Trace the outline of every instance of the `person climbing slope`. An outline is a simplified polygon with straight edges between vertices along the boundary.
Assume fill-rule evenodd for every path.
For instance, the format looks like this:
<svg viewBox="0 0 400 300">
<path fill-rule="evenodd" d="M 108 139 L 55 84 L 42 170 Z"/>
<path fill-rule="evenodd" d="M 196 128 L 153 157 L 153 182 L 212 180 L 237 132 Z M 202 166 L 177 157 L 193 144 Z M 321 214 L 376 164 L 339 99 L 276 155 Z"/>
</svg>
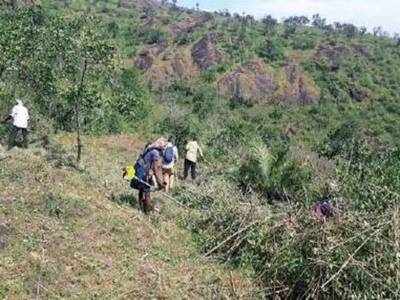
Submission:
<svg viewBox="0 0 400 300">
<path fill-rule="evenodd" d="M 203 152 L 195 138 L 192 138 L 187 144 L 185 148 L 187 152 L 186 151 L 186 156 L 184 164 L 184 179 L 187 179 L 190 170 L 192 180 L 195 180 L 197 176 L 197 172 L 196 171 L 197 167 L 198 155 L 203 158 Z"/>
<path fill-rule="evenodd" d="M 163 153 L 166 143 L 163 147 L 163 144 L 157 144 L 158 147 L 154 147 L 154 143 L 147 147 L 138 159 L 135 165 L 135 176 L 131 182 L 131 187 L 139 191 L 138 199 L 141 207 L 145 213 L 149 213 L 153 209 L 158 210 L 158 207 L 153 205 L 151 197 L 151 192 L 156 190 L 157 188 L 161 189 L 165 187 L 164 179 L 162 171 L 163 157 Z"/>
<path fill-rule="evenodd" d="M 140 206 L 147 215 L 152 209 L 158 211 L 158 206 L 152 204 L 151 193 L 158 189 L 163 189 L 165 186 L 164 178 L 162 169 L 164 157 L 164 153 L 168 143 L 167 139 L 161 138 L 152 143 L 148 143 L 142 153 L 137 160 L 134 167 L 127 167 L 124 171 L 124 178 L 129 173 L 133 174 L 127 177 L 131 180 L 131 187 L 139 191 L 139 196 L 138 198 Z M 127 171 L 131 168 L 130 172 Z"/>
<path fill-rule="evenodd" d="M 174 167 L 179 158 L 178 150 L 176 146 L 172 143 L 172 139 L 170 138 L 168 143 L 164 151 L 163 158 L 163 173 L 165 185 L 165 192 L 169 192 L 173 187 L 174 183 Z"/>
</svg>

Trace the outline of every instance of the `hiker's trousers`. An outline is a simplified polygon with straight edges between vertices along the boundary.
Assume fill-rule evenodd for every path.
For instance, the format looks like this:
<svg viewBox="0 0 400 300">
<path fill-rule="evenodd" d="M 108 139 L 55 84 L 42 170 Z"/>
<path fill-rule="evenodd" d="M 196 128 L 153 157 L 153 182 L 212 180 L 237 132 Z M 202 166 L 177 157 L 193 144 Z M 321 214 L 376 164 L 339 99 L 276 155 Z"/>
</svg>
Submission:
<svg viewBox="0 0 400 300">
<path fill-rule="evenodd" d="M 188 176 L 190 170 L 192 180 L 195 180 L 197 175 L 196 171 L 196 167 L 197 163 L 194 162 L 187 159 L 185 159 L 184 168 L 184 178 L 185 180 Z"/>
<path fill-rule="evenodd" d="M 28 148 L 28 130 L 25 128 L 20 128 L 13 125 L 12 126 L 9 138 L 9 147 L 10 149 L 17 145 L 17 144 L 20 145 L 25 148 Z"/>
</svg>

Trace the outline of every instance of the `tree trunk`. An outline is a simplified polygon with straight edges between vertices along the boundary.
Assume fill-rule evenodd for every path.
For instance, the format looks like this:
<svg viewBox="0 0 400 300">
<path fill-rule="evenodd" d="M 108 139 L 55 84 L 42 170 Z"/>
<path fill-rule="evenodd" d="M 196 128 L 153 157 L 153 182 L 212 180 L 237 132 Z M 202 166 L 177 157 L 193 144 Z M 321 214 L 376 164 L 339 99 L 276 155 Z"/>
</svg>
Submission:
<svg viewBox="0 0 400 300">
<path fill-rule="evenodd" d="M 81 122 L 80 118 L 81 112 L 80 100 L 82 92 L 85 77 L 87 68 L 87 61 L 85 60 L 82 72 L 79 89 L 78 92 L 75 102 L 76 125 L 77 135 L 77 160 L 78 164 L 80 163 L 82 155 L 82 150 L 83 146 L 81 138 Z"/>
</svg>

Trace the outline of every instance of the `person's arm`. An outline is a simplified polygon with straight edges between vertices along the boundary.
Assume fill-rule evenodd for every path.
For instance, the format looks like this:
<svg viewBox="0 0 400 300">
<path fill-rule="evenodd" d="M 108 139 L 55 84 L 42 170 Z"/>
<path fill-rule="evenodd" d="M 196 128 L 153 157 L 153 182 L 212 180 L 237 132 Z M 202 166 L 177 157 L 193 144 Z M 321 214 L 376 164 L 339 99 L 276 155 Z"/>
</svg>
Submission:
<svg viewBox="0 0 400 300">
<path fill-rule="evenodd" d="M 174 148 L 175 160 L 178 161 L 179 159 L 179 152 L 176 146 Z"/>
<path fill-rule="evenodd" d="M 198 153 L 199 152 L 201 158 L 203 158 L 203 153 L 201 148 L 197 142 Z"/>
<path fill-rule="evenodd" d="M 12 116 L 10 115 L 7 116 L 3 119 L 2 123 L 6 123 L 12 120 Z"/>
<path fill-rule="evenodd" d="M 8 116 L 7 115 L 3 121 L 3 123 L 6 123 L 10 121 L 14 118 L 16 114 L 16 110 L 14 106 L 13 109 L 12 109 L 10 114 Z"/>
</svg>

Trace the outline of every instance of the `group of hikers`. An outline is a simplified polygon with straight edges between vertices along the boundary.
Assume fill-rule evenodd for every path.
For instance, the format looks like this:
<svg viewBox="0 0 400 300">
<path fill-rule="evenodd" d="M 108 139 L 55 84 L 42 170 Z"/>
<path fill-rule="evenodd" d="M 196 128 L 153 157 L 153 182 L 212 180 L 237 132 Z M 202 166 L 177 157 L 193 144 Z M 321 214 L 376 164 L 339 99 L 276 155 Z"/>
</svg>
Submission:
<svg viewBox="0 0 400 300">
<path fill-rule="evenodd" d="M 176 172 L 176 165 L 179 159 L 178 149 L 171 139 L 160 138 L 155 141 L 147 144 L 143 151 L 136 162 L 135 166 L 128 167 L 124 169 L 124 177 L 131 181 L 131 187 L 139 191 L 139 203 L 144 212 L 148 213 L 152 210 L 159 211 L 158 205 L 153 205 L 151 198 L 151 192 L 158 190 L 163 190 L 168 194 L 174 186 Z M 16 146 L 28 147 L 28 123 L 30 118 L 28 110 L 20 99 L 17 99 L 9 115 L 6 116 L 2 123 L 10 123 L 11 127 L 8 146 L 10 149 Z M 186 154 L 184 162 L 184 166 L 183 179 L 187 179 L 189 174 L 194 181 L 197 176 L 197 168 L 198 156 L 203 157 L 202 149 L 200 147 L 194 136 L 192 136 L 185 146 Z"/>
<path fill-rule="evenodd" d="M 151 192 L 158 190 L 163 190 L 168 194 L 174 186 L 176 171 L 176 167 L 179 157 L 178 149 L 171 139 L 160 138 L 155 141 L 146 145 L 136 162 L 134 167 L 128 167 L 124 169 L 124 177 L 131 180 L 131 187 L 138 190 L 139 194 L 138 198 L 139 204 L 143 211 L 147 213 L 153 210 L 159 212 L 159 206 L 157 203 L 153 204 L 151 197 Z M 186 153 L 184 165 L 183 179 L 187 179 L 190 173 L 192 180 L 195 180 L 197 176 L 197 167 L 198 157 L 204 157 L 201 148 L 193 136 L 188 142 L 185 147 Z"/>
<path fill-rule="evenodd" d="M 132 188 L 138 190 L 138 201 L 141 208 L 146 214 L 153 210 L 159 212 L 159 207 L 158 203 L 153 203 L 151 197 L 151 193 L 158 190 L 162 190 L 166 193 L 170 192 L 174 185 L 176 174 L 176 165 L 179 159 L 178 147 L 174 144 L 173 139 L 159 138 L 153 142 L 146 145 L 136 162 L 134 166 L 129 166 L 124 169 L 124 178 L 129 180 Z M 17 99 L 9 115 L 4 118 L 3 123 L 9 123 L 11 127 L 9 139 L 9 149 L 17 146 L 28 147 L 28 123 L 30 119 L 29 112 L 20 99 Z M 184 161 L 183 179 L 186 180 L 190 174 L 193 181 L 197 176 L 197 164 L 199 156 L 203 157 L 202 150 L 196 140 L 196 137 L 192 135 L 187 143 L 185 147 L 186 155 Z M 327 218 L 333 215 L 334 210 L 330 201 L 326 200 L 317 202 L 313 209 L 313 214 L 318 220 L 323 221 Z"/>
</svg>

